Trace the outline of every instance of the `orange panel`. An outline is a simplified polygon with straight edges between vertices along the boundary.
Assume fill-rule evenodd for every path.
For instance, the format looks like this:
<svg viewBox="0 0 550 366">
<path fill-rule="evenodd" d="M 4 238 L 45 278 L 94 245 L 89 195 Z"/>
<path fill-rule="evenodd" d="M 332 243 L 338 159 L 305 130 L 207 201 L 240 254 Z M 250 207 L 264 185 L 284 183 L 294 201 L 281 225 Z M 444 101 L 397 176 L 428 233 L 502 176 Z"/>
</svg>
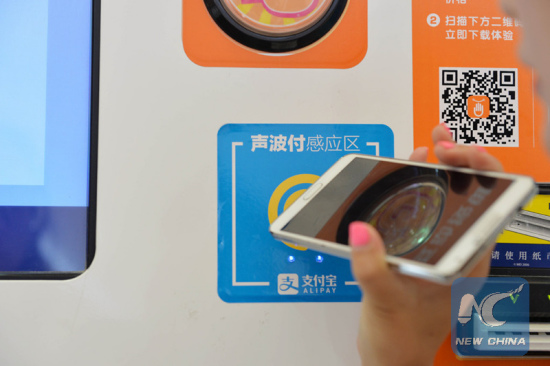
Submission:
<svg viewBox="0 0 550 366">
<path fill-rule="evenodd" d="M 444 80 L 442 68 L 518 70 L 514 76 L 506 70 L 498 83 L 514 84 L 514 91 L 517 104 L 514 108 L 516 131 L 508 143 L 496 142 L 488 137 L 499 138 L 509 131 L 504 116 L 507 112 L 498 109 L 505 105 L 497 100 L 507 92 L 494 89 L 490 92 L 491 114 L 499 118 L 498 124 L 484 125 L 485 140 L 480 140 L 476 135 L 463 143 L 475 143 L 485 147 L 502 161 L 507 171 L 530 175 L 540 182 L 550 182 L 550 169 L 539 169 L 550 164 L 541 136 L 543 127 L 541 121 L 545 115 L 545 107 L 536 97 L 534 91 L 534 77 L 532 69 L 525 66 L 517 57 L 516 51 L 521 35 L 522 26 L 501 12 L 497 0 L 465 1 L 454 0 L 449 2 L 438 0 L 413 0 L 413 83 L 414 105 L 414 146 L 432 146 L 431 137 L 431 130 L 440 123 L 454 117 L 460 121 L 452 133 L 466 136 L 472 134 L 474 130 L 481 131 L 481 119 L 472 119 L 468 125 L 464 123 L 467 109 L 465 99 L 463 109 L 451 116 L 445 115 L 441 112 L 440 91 L 440 83 L 453 83 L 455 80 Z M 436 162 L 435 156 L 431 155 L 429 161 Z M 470 96 L 467 91 L 461 91 L 465 97 Z"/>
<path fill-rule="evenodd" d="M 350 68 L 362 61 L 366 54 L 368 43 L 368 11 L 367 0 L 348 0 L 347 6 L 337 22 L 325 36 L 308 46 L 291 52 L 282 54 L 263 52 L 244 46 L 226 34 L 214 21 L 202 0 L 183 0 L 183 12 L 182 35 L 184 49 L 188 57 L 198 65 L 212 67 L 254 67 L 277 68 Z M 325 6 L 340 0 L 313 0 L 312 4 L 318 6 L 309 10 L 307 2 L 301 1 L 304 9 L 286 9 L 281 1 L 273 0 L 222 0 L 238 23 L 249 29 L 256 27 L 256 33 L 263 35 L 280 32 L 295 33 L 313 23 L 322 16 L 315 16 L 317 9 L 321 15 L 326 10 Z M 249 14 L 248 18 L 239 16 L 239 11 Z M 232 12 L 228 4 L 236 4 Z M 277 25 L 282 30 L 277 32 Z M 282 16 L 285 11 L 288 15 Z"/>
<path fill-rule="evenodd" d="M 455 365 L 462 366 L 520 366 L 518 365 L 536 366 L 549 365 L 549 359 L 528 359 L 524 358 L 508 359 L 503 358 L 499 359 L 483 360 L 471 360 L 459 359 L 454 353 L 451 347 L 451 337 L 450 334 L 441 346 L 436 356 L 434 363 L 435 366 L 451 366 Z"/>
</svg>

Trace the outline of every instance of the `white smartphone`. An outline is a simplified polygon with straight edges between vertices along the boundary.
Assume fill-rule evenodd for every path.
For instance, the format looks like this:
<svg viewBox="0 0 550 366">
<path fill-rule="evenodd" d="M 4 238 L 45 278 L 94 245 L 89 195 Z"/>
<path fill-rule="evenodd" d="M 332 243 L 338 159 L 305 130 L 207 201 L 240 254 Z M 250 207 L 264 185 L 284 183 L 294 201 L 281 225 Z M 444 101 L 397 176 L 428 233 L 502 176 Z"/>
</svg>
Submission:
<svg viewBox="0 0 550 366">
<path fill-rule="evenodd" d="M 384 240 L 387 252 L 387 261 L 402 273 L 442 283 L 448 283 L 466 273 L 492 243 L 520 209 L 529 202 L 537 192 L 537 186 L 531 177 L 501 173 L 479 171 L 463 168 L 353 154 L 341 158 L 293 204 L 274 221 L 269 230 L 276 239 L 304 246 L 311 249 L 345 258 L 350 258 L 351 249 L 348 245 L 348 225 L 354 221 L 363 221 L 375 226 Z"/>
</svg>

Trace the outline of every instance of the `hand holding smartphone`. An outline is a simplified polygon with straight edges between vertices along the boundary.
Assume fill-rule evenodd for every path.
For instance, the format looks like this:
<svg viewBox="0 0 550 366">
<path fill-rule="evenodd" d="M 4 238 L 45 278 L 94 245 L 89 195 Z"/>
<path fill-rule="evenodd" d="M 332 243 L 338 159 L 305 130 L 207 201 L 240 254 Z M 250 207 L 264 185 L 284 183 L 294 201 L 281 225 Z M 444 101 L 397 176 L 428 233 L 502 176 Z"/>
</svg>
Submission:
<svg viewBox="0 0 550 366">
<path fill-rule="evenodd" d="M 384 239 L 388 260 L 399 272 L 447 284 L 468 270 L 514 216 L 537 192 L 535 182 L 529 177 L 501 173 L 477 171 L 470 169 L 353 154 L 340 159 L 270 226 L 273 237 L 326 253 L 346 258 L 350 257 L 351 249 L 348 245 L 348 225 L 354 221 L 364 221 L 375 227 Z"/>
</svg>

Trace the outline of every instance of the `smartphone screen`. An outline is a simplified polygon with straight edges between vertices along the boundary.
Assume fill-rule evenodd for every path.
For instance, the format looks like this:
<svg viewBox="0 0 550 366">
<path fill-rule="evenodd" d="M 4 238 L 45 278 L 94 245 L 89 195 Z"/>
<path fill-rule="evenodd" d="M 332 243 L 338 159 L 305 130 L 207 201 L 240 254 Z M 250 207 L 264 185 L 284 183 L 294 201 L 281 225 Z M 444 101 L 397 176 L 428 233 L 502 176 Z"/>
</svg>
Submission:
<svg viewBox="0 0 550 366">
<path fill-rule="evenodd" d="M 2 278 L 19 277 L 46 277 L 50 274 L 61 277 L 71 277 L 87 268 L 93 257 L 95 228 L 95 187 L 96 183 L 97 131 L 98 45 L 99 3 L 91 0 L 0 0 L 0 271 Z"/>
<path fill-rule="evenodd" d="M 373 160 L 356 157 L 296 214 L 283 229 L 283 231 L 347 245 L 349 224 L 354 221 L 364 221 L 374 226 L 379 232 L 384 240 L 388 254 L 434 265 L 463 234 L 468 228 L 472 226 L 511 184 L 512 180 L 463 173 L 436 168 L 415 166 L 394 162 Z"/>
</svg>

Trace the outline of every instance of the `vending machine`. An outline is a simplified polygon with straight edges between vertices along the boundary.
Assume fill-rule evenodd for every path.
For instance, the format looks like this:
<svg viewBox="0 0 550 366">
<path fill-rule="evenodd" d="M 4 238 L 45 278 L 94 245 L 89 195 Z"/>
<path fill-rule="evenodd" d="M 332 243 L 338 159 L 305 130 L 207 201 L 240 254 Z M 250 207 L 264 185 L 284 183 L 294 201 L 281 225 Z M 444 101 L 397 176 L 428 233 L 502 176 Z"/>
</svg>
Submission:
<svg viewBox="0 0 550 366">
<path fill-rule="evenodd" d="M 515 56 L 523 25 L 501 12 L 497 0 L 184 0 L 176 1 L 0 0 L 0 233 L 1 365 L 360 365 L 356 344 L 362 293 L 351 272 L 349 260 L 274 239 L 268 227 L 338 159 L 350 153 L 406 159 L 416 147 L 428 146 L 430 162 L 435 162 L 430 130 L 445 122 L 457 143 L 481 145 L 502 161 L 507 171 L 533 176 L 541 186 L 541 194 L 515 218 L 492 251 L 493 276 L 525 277 L 530 284 L 530 355 L 548 355 L 547 324 L 550 313 L 550 249 L 549 207 L 544 184 L 550 182 L 549 172 L 538 168 L 550 164 L 539 138 L 546 110 L 534 92 L 534 73 Z M 453 352 L 450 336 L 441 346 L 435 365 L 459 365 L 466 361 Z M 523 363 L 524 359 L 502 361 L 508 366 Z"/>
</svg>

